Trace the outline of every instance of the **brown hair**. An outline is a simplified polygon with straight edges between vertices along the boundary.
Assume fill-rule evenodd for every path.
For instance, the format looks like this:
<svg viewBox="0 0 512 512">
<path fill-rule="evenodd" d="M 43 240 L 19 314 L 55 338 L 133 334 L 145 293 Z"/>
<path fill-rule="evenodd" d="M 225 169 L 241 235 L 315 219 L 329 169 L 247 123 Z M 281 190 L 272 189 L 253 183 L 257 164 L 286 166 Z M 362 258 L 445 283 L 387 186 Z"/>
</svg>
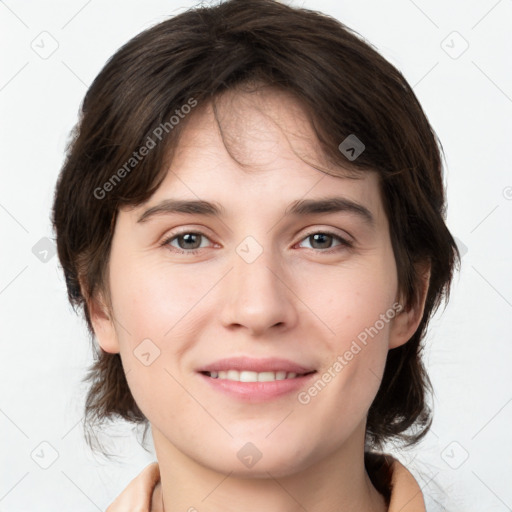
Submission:
<svg viewBox="0 0 512 512">
<path fill-rule="evenodd" d="M 377 171 L 396 261 L 399 286 L 406 310 L 419 300 L 420 262 L 431 263 L 431 277 L 423 316 L 417 331 L 406 344 L 389 351 L 382 384 L 369 410 L 367 422 L 367 448 L 376 450 L 393 437 L 410 445 L 420 439 L 430 427 L 431 413 L 427 401 L 430 383 L 421 360 L 421 343 L 431 316 L 448 294 L 453 271 L 460 258 L 455 242 L 445 224 L 445 200 L 442 177 L 441 146 L 414 93 L 400 72 L 357 34 L 329 16 L 309 10 L 290 7 L 271 0 L 228 0 L 216 6 L 194 8 L 156 25 L 131 39 L 109 60 L 87 91 L 57 184 L 52 214 L 60 261 L 64 271 L 69 299 L 73 307 L 82 307 L 95 352 L 95 360 L 86 379 L 91 382 L 86 401 L 86 419 L 89 424 L 119 417 L 149 426 L 128 388 L 119 354 L 109 354 L 96 346 L 87 301 L 101 293 L 110 305 L 107 274 L 110 249 L 118 208 L 145 202 L 159 187 L 189 116 L 179 115 L 216 99 L 222 92 L 249 83 L 281 88 L 297 98 L 309 116 L 314 131 L 327 160 L 356 173 Z M 337 147 L 351 133 L 363 142 L 366 149 L 354 160 L 350 160 Z M 151 139 L 156 144 L 141 157 L 143 146 L 149 147 Z M 178 115 L 179 123 L 169 121 Z"/>
</svg>

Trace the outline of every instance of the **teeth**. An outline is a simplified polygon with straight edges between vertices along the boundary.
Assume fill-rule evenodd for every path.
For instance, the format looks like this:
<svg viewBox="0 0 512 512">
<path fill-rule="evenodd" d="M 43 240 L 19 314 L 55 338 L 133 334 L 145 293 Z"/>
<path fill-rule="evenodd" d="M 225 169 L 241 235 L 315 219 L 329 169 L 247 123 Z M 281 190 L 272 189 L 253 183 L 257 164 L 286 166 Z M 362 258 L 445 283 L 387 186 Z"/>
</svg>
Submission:
<svg viewBox="0 0 512 512">
<path fill-rule="evenodd" d="M 244 382 L 267 382 L 279 380 L 291 379 L 297 377 L 297 373 L 293 372 L 280 371 L 274 372 L 261 372 L 247 371 L 227 370 L 229 371 L 209 372 L 209 376 L 213 378 L 225 379 L 230 380 Z"/>
</svg>

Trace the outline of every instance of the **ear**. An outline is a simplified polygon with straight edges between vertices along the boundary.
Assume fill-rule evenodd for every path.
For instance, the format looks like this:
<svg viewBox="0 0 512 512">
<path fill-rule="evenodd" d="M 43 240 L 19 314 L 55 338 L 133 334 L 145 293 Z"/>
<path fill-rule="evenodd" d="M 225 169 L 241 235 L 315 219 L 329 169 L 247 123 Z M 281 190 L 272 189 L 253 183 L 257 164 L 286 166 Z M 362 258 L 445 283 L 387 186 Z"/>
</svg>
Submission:
<svg viewBox="0 0 512 512">
<path fill-rule="evenodd" d="M 419 266 L 418 270 L 421 277 L 420 282 L 420 289 L 417 290 L 417 297 L 415 303 L 412 308 L 399 311 L 393 320 L 390 328 L 389 349 L 396 348 L 405 344 L 415 333 L 420 323 L 423 316 L 426 299 L 430 281 L 431 266 L 429 262 Z M 398 303 L 404 305 L 401 297 Z"/>
<path fill-rule="evenodd" d="M 89 315 L 92 323 L 95 335 L 101 348 L 106 352 L 115 354 L 120 352 L 119 344 L 115 328 L 113 319 L 106 306 L 103 298 L 101 294 L 98 294 L 98 297 L 94 297 L 88 300 L 87 303 L 89 311 Z"/>
</svg>

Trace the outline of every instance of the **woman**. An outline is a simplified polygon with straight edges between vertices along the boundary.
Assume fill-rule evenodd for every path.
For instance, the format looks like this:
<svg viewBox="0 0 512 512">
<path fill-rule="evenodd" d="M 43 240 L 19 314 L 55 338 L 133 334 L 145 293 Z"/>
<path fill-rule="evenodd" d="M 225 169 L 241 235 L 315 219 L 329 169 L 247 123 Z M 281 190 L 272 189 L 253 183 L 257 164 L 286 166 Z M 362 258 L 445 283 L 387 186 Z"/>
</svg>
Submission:
<svg viewBox="0 0 512 512">
<path fill-rule="evenodd" d="M 266 0 L 229 0 L 217 6 L 190 10 L 139 34 L 113 56 L 95 80 L 84 99 L 81 118 L 58 181 L 53 212 L 58 249 L 72 303 L 81 306 L 98 351 L 86 405 L 88 421 L 120 417 L 150 427 L 158 461 L 144 470 L 108 510 L 129 510 L 309 510 L 419 511 L 424 507 L 421 490 L 407 469 L 381 451 L 388 440 L 414 444 L 427 432 L 431 420 L 427 400 L 429 381 L 419 355 L 429 320 L 447 293 L 459 252 L 444 222 L 445 204 L 439 143 L 412 91 L 402 75 L 366 43 L 332 17 Z"/>
</svg>

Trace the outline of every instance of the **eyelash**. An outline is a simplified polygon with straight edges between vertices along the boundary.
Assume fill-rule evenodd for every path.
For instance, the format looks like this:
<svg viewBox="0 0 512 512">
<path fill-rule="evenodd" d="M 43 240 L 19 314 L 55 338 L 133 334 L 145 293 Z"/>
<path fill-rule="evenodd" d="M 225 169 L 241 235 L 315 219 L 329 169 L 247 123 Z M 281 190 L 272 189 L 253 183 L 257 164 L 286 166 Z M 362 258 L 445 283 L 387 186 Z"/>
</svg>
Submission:
<svg viewBox="0 0 512 512">
<path fill-rule="evenodd" d="M 321 230 L 319 231 L 313 231 L 305 235 L 301 240 L 302 241 L 316 234 L 322 234 L 330 236 L 340 241 L 340 245 L 326 250 L 318 249 L 311 249 L 311 250 L 329 254 L 336 252 L 340 248 L 349 249 L 353 247 L 353 243 L 330 231 L 326 230 L 326 231 Z M 202 248 L 187 250 L 178 249 L 169 245 L 172 241 L 180 236 L 187 234 L 198 235 L 209 239 L 204 233 L 195 231 L 184 231 L 176 233 L 172 233 L 160 244 L 163 246 L 172 247 L 171 251 L 180 254 L 194 255 L 200 252 Z"/>
</svg>

